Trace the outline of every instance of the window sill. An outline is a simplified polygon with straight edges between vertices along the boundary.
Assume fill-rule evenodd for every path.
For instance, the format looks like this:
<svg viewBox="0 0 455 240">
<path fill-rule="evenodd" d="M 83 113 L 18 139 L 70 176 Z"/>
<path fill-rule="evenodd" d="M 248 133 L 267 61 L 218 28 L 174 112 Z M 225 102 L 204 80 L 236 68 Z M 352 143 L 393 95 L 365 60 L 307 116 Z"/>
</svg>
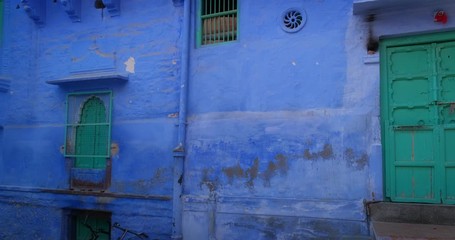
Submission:
<svg viewBox="0 0 455 240">
<path fill-rule="evenodd" d="M 376 54 L 364 56 L 363 60 L 364 64 L 378 64 L 380 62 L 379 55 L 377 52 Z"/>
</svg>

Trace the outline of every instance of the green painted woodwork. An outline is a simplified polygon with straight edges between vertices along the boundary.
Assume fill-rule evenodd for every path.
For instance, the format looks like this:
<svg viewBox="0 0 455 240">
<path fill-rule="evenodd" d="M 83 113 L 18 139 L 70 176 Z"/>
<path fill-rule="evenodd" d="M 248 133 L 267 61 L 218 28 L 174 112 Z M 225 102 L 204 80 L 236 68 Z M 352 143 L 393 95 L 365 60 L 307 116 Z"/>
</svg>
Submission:
<svg viewBox="0 0 455 240">
<path fill-rule="evenodd" d="M 200 0 L 199 5 L 198 18 L 197 22 L 198 26 L 197 37 L 197 42 L 198 46 L 233 41 L 237 40 L 238 34 L 238 15 L 237 0 Z"/>
<path fill-rule="evenodd" d="M 381 40 L 381 118 L 385 163 L 385 193 L 392 201 L 405 202 L 442 203 L 455 204 L 455 153 L 451 148 L 455 142 L 455 33 L 447 32 L 438 34 L 431 34 L 414 37 L 406 37 Z"/>
<path fill-rule="evenodd" d="M 110 144 L 112 100 L 112 91 L 104 92 L 74 93 L 68 95 L 67 100 L 67 118 L 65 138 L 65 157 L 69 157 L 74 158 L 74 166 L 77 168 L 87 168 L 102 169 L 106 167 L 107 160 L 110 156 Z"/>
<path fill-rule="evenodd" d="M 106 158 L 104 157 L 107 153 L 108 149 L 108 138 L 109 126 L 106 122 L 106 109 L 102 100 L 95 96 L 91 96 L 84 104 L 81 110 L 80 118 L 80 122 L 76 129 L 76 155 L 80 157 L 75 158 L 75 167 L 82 168 L 106 168 Z M 94 157 L 85 157 L 91 155 Z"/>
<path fill-rule="evenodd" d="M 98 217 L 90 216 L 84 215 L 86 216 L 76 216 L 76 240 L 90 240 L 94 239 L 99 240 L 110 240 L 110 225 L 108 219 L 102 217 Z"/>
</svg>

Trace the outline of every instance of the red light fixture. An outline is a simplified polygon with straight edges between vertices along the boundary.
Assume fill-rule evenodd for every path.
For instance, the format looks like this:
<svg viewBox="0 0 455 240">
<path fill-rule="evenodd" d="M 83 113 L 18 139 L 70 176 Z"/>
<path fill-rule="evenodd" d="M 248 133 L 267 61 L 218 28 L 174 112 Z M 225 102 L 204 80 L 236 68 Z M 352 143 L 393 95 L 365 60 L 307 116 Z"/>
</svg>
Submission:
<svg viewBox="0 0 455 240">
<path fill-rule="evenodd" d="M 441 24 L 446 24 L 448 20 L 448 17 L 445 11 L 441 10 L 438 10 L 434 15 L 434 22 L 443 23 Z"/>
</svg>

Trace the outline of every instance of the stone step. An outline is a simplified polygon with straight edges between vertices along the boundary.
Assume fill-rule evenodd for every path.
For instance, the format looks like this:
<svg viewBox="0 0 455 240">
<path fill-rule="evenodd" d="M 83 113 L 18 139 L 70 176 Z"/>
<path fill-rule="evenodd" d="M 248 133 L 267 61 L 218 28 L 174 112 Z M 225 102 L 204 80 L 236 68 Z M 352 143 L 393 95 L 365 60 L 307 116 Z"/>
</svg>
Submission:
<svg viewBox="0 0 455 240">
<path fill-rule="evenodd" d="M 372 232 L 374 239 L 379 240 L 455 240 L 455 226 L 443 225 L 422 224 L 404 223 L 386 222 L 373 221 L 371 224 Z"/>
<path fill-rule="evenodd" d="M 445 225 L 455 225 L 455 205 L 420 204 L 406 203 L 379 202 L 380 203 L 372 203 L 367 205 L 367 213 L 371 222 L 375 221 L 380 222 L 388 222 L 407 223 L 422 224 Z"/>
</svg>

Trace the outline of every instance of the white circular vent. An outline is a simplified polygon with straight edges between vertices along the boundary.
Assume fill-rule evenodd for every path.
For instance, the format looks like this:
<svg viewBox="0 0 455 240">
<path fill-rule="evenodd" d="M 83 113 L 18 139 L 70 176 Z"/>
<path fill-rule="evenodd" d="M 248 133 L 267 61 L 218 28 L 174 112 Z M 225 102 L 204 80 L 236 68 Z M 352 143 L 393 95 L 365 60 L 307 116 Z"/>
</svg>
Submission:
<svg viewBox="0 0 455 240">
<path fill-rule="evenodd" d="M 304 10 L 300 10 L 295 8 L 293 8 L 286 10 L 282 15 L 281 21 L 281 25 L 284 31 L 292 33 L 296 32 L 302 29 L 304 26 L 306 22 L 306 13 Z"/>
</svg>

